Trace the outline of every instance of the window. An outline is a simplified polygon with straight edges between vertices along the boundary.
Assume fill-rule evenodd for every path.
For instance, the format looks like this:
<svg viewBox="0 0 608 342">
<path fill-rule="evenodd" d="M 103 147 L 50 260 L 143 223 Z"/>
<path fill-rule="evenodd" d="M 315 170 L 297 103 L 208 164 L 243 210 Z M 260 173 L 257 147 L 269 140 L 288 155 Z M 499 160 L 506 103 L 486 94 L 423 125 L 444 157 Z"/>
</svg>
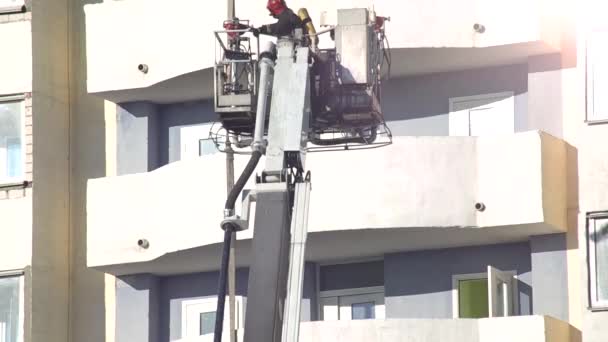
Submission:
<svg viewBox="0 0 608 342">
<path fill-rule="evenodd" d="M 478 279 L 463 279 L 458 281 L 458 302 L 459 306 L 458 315 L 459 318 L 482 318 L 489 317 L 488 300 L 488 280 L 484 274 L 484 278 Z"/>
<path fill-rule="evenodd" d="M 11 98 L 0 98 L 0 184 L 4 184 L 17 183 L 22 181 L 24 176 L 25 150 L 24 145 L 24 122 L 23 118 L 25 110 L 23 97 L 13 97 Z"/>
<path fill-rule="evenodd" d="M 321 320 L 351 320 L 374 319 L 385 319 L 384 292 L 384 287 L 370 287 L 368 288 L 358 288 L 320 292 Z"/>
<path fill-rule="evenodd" d="M 517 280 L 514 271 L 505 272 L 497 269 L 489 265 L 487 273 L 454 275 L 452 279 L 453 283 L 453 318 L 473 318 L 504 317 L 513 315 L 517 310 Z"/>
<path fill-rule="evenodd" d="M 590 33 L 587 42 L 587 113 L 586 122 L 591 123 L 608 122 L 608 97 L 605 95 L 608 91 L 608 29 L 604 30 L 596 30 Z"/>
<path fill-rule="evenodd" d="M 217 148 L 214 142 L 211 138 L 211 134 L 212 124 L 203 124 L 199 125 L 183 127 L 180 130 L 180 160 L 185 160 L 194 159 L 202 156 L 214 154 L 218 152 Z"/>
<path fill-rule="evenodd" d="M 9 275 L 2 276 L 0 273 L 0 342 L 23 342 L 23 321 L 24 317 L 23 282 L 23 275 Z"/>
<path fill-rule="evenodd" d="M 0 0 L 0 14 L 22 12 L 25 5 L 24 0 Z"/>
<path fill-rule="evenodd" d="M 318 275 L 319 281 L 319 315 L 322 320 L 346 320 L 385 319 L 384 286 L 384 265 L 383 260 L 368 260 L 360 262 L 351 262 L 339 264 L 323 265 L 319 267 Z"/>
<path fill-rule="evenodd" d="M 450 136 L 477 136 L 501 134 L 512 134 L 515 130 L 514 125 L 515 109 L 513 92 L 506 92 L 502 93 L 488 94 L 465 97 L 449 98 L 450 111 L 449 116 L 449 132 Z"/>
<path fill-rule="evenodd" d="M 191 338 L 204 338 L 200 341 L 212 340 L 214 334 L 214 330 L 217 304 L 217 297 L 209 298 L 189 300 L 182 302 L 182 339 Z M 237 295 L 236 300 L 236 330 L 240 329 L 243 321 L 243 298 Z M 229 330 L 229 320 L 225 318 L 224 323 L 225 325 L 223 330 L 224 334 L 228 334 Z M 225 312 L 226 318 L 229 314 L 228 306 L 230 301 L 226 297 L 226 307 Z M 229 339 L 226 336 L 224 340 Z"/>
<path fill-rule="evenodd" d="M 596 309 L 608 309 L 608 212 L 594 213 L 588 215 L 587 225 L 588 235 L 588 269 L 590 285 L 590 307 Z"/>
</svg>

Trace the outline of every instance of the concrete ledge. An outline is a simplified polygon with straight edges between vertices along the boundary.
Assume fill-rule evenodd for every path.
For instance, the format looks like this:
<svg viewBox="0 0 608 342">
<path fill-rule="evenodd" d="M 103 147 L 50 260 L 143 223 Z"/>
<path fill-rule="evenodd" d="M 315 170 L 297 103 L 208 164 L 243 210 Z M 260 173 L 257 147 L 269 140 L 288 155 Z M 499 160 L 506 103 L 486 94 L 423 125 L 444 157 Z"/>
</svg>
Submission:
<svg viewBox="0 0 608 342">
<path fill-rule="evenodd" d="M 563 142 L 540 132 L 528 132 L 508 136 L 480 138 L 464 137 L 400 137 L 389 147 L 364 151 L 316 153 L 308 155 L 307 167 L 312 170 L 313 190 L 311 196 L 309 227 L 311 237 L 309 248 L 329 257 L 353 248 L 332 248 L 325 243 L 328 234 L 339 234 L 334 241 L 349 243 L 365 241 L 363 248 L 367 253 L 461 246 L 527 240 L 530 236 L 565 232 L 565 150 Z M 204 253 L 200 248 L 215 245 L 222 241 L 221 223 L 225 196 L 225 155 L 217 154 L 191 161 L 173 163 L 152 172 L 90 180 L 88 186 L 87 210 L 88 266 L 97 267 L 134 263 L 135 270 L 142 271 L 135 263 L 147 263 L 167 255 L 171 261 L 162 261 L 163 269 L 172 264 L 192 265 L 191 254 Z M 252 238 L 253 228 L 239 234 L 239 239 L 245 242 Z M 245 157 L 236 157 L 237 175 L 247 162 Z M 137 245 L 139 239 L 147 239 L 150 245 L 146 250 Z M 475 202 L 485 203 L 485 211 L 475 210 Z M 164 272 L 158 268 L 144 269 L 148 272 Z M 203 268 L 204 261 L 198 258 L 196 263 Z M 251 179 L 246 188 L 255 187 Z M 209 257 L 216 262 L 212 252 Z"/>
<path fill-rule="evenodd" d="M 320 322 L 302 323 L 300 341 L 305 342 L 374 342 L 399 342 L 403 341 L 414 342 L 536 342 L 569 342 L 571 326 L 564 322 L 544 316 L 523 316 L 519 317 L 493 318 L 475 320 L 457 319 L 436 320 L 430 319 L 412 319 L 404 320 L 396 319 L 380 321 L 375 320 Z"/>
<path fill-rule="evenodd" d="M 87 43 L 88 91 L 113 102 L 148 101 L 164 103 L 212 97 L 212 72 L 216 53 L 213 31 L 221 30 L 226 13 L 225 1 L 161 0 L 152 2 L 141 0 L 111 1 L 85 6 Z M 546 0 L 511 0 L 508 6 L 497 6 L 493 0 L 429 1 L 411 1 L 375 0 L 374 6 L 379 16 L 391 16 L 387 31 L 393 53 L 392 75 L 396 77 L 510 64 L 525 63 L 530 56 L 557 53 L 561 50 L 561 41 L 565 29 L 557 19 L 561 16 L 554 3 Z M 348 4 L 336 0 L 294 1 L 289 5 L 294 9 L 307 6 L 314 23 L 320 28 L 322 16 L 326 24 L 336 25 L 337 9 L 347 7 L 367 7 L 368 1 L 352 1 Z M 255 1 L 238 0 L 236 6 L 238 18 L 251 20 L 251 24 L 257 26 L 271 22 L 266 9 Z M 321 36 L 321 48 L 333 47 L 329 36 Z M 137 69 L 138 64 L 146 64 L 150 70 L 144 74 Z M 476 23 L 484 26 L 483 32 L 473 30 Z M 519 18 L 514 26 L 512 18 Z M 263 37 L 261 45 L 267 40 Z"/>
</svg>

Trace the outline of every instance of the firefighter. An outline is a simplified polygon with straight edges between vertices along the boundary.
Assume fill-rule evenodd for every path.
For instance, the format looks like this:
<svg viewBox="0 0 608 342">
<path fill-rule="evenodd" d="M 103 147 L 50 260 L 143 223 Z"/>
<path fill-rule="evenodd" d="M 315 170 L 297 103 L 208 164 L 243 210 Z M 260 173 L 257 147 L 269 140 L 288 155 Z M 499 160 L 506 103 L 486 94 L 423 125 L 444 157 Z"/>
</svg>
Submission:
<svg viewBox="0 0 608 342">
<path fill-rule="evenodd" d="M 272 16 L 279 21 L 276 23 L 262 26 L 253 30 L 254 35 L 258 36 L 260 34 L 269 35 L 277 37 L 291 36 L 296 28 L 304 28 L 303 22 L 292 10 L 288 8 L 284 0 L 268 0 L 267 8 Z"/>
</svg>

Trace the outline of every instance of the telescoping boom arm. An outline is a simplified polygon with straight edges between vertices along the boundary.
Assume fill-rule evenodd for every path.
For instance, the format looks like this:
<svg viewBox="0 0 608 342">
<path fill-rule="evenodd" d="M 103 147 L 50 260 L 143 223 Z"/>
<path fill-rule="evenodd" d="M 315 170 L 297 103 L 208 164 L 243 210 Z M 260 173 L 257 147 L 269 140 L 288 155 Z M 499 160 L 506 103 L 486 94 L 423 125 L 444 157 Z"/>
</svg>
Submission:
<svg viewBox="0 0 608 342">
<path fill-rule="evenodd" d="M 338 24 L 329 31 L 335 42 L 335 49 L 318 49 L 319 40 L 311 20 L 306 20 L 306 33 L 297 28 L 292 36 L 278 38 L 277 43 L 269 43 L 254 61 L 252 50 L 243 47 L 250 41 L 241 22 L 232 21 L 224 24 L 226 30 L 215 32 L 223 54 L 215 66 L 215 106 L 223 126 L 238 142 L 248 142 L 252 150 L 249 162 L 228 196 L 221 228 L 225 231 L 224 246 L 221 262 L 214 342 L 222 340 L 227 271 L 231 236 L 249 227 L 249 204 L 256 201 L 256 211 L 263 214 L 255 215 L 245 321 L 244 342 L 298 342 L 309 203 L 311 191 L 311 174 L 305 169 L 307 153 L 328 150 L 367 148 L 391 143 L 391 135 L 384 121 L 380 106 L 381 72 L 387 56 L 384 46 L 385 19 L 363 8 L 338 11 Z M 264 155 L 264 169 L 256 178 L 256 188 L 244 198 L 242 215 L 235 214 L 235 202 Z M 307 10 L 300 10 L 299 15 L 307 17 Z M 228 36 L 224 43 L 219 34 Z"/>
</svg>

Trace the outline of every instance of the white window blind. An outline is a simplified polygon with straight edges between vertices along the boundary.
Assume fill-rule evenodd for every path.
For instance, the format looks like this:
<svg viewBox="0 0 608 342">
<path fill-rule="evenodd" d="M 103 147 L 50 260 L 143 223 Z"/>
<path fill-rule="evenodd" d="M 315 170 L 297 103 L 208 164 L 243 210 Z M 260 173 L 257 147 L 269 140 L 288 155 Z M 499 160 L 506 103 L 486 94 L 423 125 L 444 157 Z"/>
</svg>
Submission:
<svg viewBox="0 0 608 342">
<path fill-rule="evenodd" d="M 7 13 L 21 12 L 24 5 L 25 5 L 24 0 L 0 0 L 0 14 Z M 2 342 L 1 339 L 0 342 Z"/>
<path fill-rule="evenodd" d="M 0 97 L 0 184 L 16 183 L 22 181 L 24 176 L 24 162 L 25 164 L 23 118 L 24 105 L 23 100 L 7 101 L 3 102 Z"/>
<path fill-rule="evenodd" d="M 591 308 L 600 308 L 604 309 L 608 308 L 608 213 L 604 213 L 599 215 L 591 215 L 588 220 L 588 233 L 589 263 L 590 295 Z"/>
<path fill-rule="evenodd" d="M 597 30 L 590 33 L 587 43 L 587 121 L 591 123 L 598 122 L 608 121 L 608 30 Z"/>
<path fill-rule="evenodd" d="M 23 342 L 23 276 L 11 276 L 9 277 L 0 277 L 0 342 Z"/>
</svg>

